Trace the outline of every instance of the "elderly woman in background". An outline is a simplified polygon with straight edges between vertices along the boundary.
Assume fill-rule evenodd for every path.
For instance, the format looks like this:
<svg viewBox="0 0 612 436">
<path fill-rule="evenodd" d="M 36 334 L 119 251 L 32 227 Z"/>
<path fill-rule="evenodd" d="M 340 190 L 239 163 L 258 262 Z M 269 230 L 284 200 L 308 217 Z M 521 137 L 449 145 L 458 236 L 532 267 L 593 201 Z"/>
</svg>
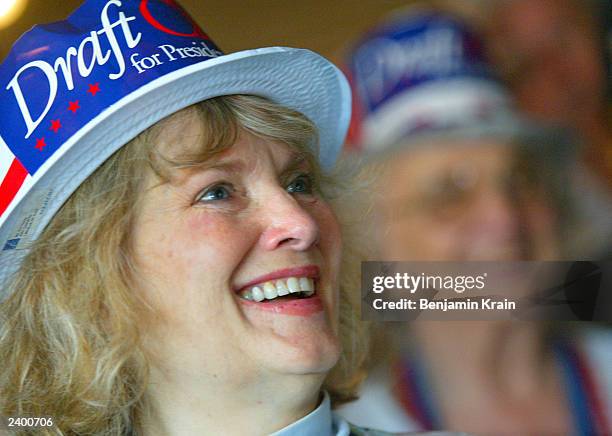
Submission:
<svg viewBox="0 0 612 436">
<path fill-rule="evenodd" d="M 380 261 L 490 261 L 559 260 L 564 221 L 556 210 L 563 195 L 559 188 L 568 150 L 548 131 L 525 121 L 513 110 L 505 89 L 495 80 L 483 56 L 482 43 L 463 21 L 441 11 L 414 9 L 400 13 L 370 32 L 354 47 L 348 66 L 355 96 L 351 146 L 366 156 L 368 174 L 375 179 L 373 217 Z M 340 412 L 354 422 L 391 431 L 427 430 L 444 428 L 481 434 L 562 435 L 603 435 L 612 432 L 611 370 L 612 337 L 609 331 L 583 331 L 564 335 L 561 328 L 550 329 L 548 324 L 513 321 L 418 321 L 400 326 L 385 345 L 387 354 L 366 383 L 359 400 L 344 407 Z M 512 295 L 514 282 L 507 281 L 508 295 Z"/>
<path fill-rule="evenodd" d="M 330 411 L 330 400 L 350 399 L 363 374 L 364 336 L 355 311 L 356 264 L 350 236 L 343 243 L 335 205 L 341 185 L 328 173 L 343 142 L 349 116 L 350 94 L 345 79 L 334 66 L 314 53 L 297 49 L 269 48 L 224 55 L 175 3 L 156 1 L 142 3 L 88 0 L 67 21 L 34 28 L 17 42 L 0 71 L 3 82 L 0 156 L 2 160 L 1 282 L 0 327 L 0 413 L 15 433 L 111 435 L 245 435 L 334 435 L 365 434 Z M 82 34 L 76 70 L 45 67 L 70 61 L 77 30 Z M 46 79 L 58 95 L 48 94 L 48 106 L 37 120 L 40 100 L 48 91 Z"/>
</svg>

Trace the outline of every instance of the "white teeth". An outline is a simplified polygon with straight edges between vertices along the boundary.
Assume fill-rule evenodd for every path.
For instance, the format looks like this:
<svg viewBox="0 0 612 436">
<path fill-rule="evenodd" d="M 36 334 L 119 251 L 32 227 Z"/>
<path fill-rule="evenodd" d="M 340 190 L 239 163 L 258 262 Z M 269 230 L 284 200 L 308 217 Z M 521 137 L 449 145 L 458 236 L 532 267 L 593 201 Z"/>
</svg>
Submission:
<svg viewBox="0 0 612 436">
<path fill-rule="evenodd" d="M 278 280 L 275 282 L 266 282 L 252 288 L 241 291 L 240 295 L 243 299 L 253 301 L 260 302 L 264 300 L 272 300 L 280 296 L 288 295 L 291 293 L 299 293 L 305 296 L 309 296 L 313 295 L 315 291 L 313 279 L 304 277 L 289 277 L 291 278 Z"/>
<path fill-rule="evenodd" d="M 265 297 L 264 293 L 260 287 L 255 287 L 251 290 L 253 298 L 253 299 L 258 302 L 262 301 L 266 298 Z"/>
<path fill-rule="evenodd" d="M 294 277 L 292 277 L 287 280 L 287 284 L 288 288 L 291 293 L 296 293 L 301 291 L 298 279 Z"/>
<path fill-rule="evenodd" d="M 299 278 L 299 282 L 301 290 L 307 292 L 314 291 L 314 288 L 311 279 L 304 277 Z"/>
<path fill-rule="evenodd" d="M 269 282 L 265 282 L 263 286 L 264 294 L 266 299 L 270 300 L 276 298 L 278 295 L 276 287 L 273 283 Z"/>
<path fill-rule="evenodd" d="M 282 296 L 287 295 L 290 293 L 287 287 L 285 282 L 282 280 L 278 280 L 276 283 L 276 287 L 278 295 L 278 296 Z"/>
</svg>

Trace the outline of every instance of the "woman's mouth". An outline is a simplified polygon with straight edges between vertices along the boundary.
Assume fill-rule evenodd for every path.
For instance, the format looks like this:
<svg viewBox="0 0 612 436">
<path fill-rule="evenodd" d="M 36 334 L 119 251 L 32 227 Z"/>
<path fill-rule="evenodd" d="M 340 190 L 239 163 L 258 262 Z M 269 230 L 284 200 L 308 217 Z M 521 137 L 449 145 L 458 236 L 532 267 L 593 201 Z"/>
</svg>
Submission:
<svg viewBox="0 0 612 436">
<path fill-rule="evenodd" d="M 314 279 L 307 277 L 289 277 L 287 278 L 264 282 L 243 290 L 239 294 L 240 298 L 250 301 L 261 302 L 265 300 L 273 300 L 299 298 L 308 298 L 315 294 L 315 283 Z"/>
<path fill-rule="evenodd" d="M 240 287 L 236 293 L 240 302 L 245 306 L 281 314 L 307 316 L 324 311 L 323 303 L 319 295 L 319 267 L 312 265 L 299 267 L 282 269 L 259 277 Z"/>
</svg>

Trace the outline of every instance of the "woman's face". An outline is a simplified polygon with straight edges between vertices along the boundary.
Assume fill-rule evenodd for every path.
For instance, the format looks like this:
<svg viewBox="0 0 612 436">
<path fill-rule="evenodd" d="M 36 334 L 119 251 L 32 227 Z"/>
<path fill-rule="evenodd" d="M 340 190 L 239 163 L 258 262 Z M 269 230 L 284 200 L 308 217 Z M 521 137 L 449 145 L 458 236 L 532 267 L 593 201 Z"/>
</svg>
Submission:
<svg viewBox="0 0 612 436">
<path fill-rule="evenodd" d="M 537 168 L 519 158 L 511 146 L 482 139 L 477 141 L 441 141 L 419 149 L 407 150 L 394 154 L 381 178 L 379 210 L 384 220 L 379 227 L 386 232 L 381 236 L 384 258 L 392 260 L 411 259 L 447 261 L 474 260 L 522 260 L 546 257 L 556 244 L 556 224 L 553 210 L 538 181 Z"/>
<path fill-rule="evenodd" d="M 333 211 L 317 192 L 309 163 L 287 145 L 258 138 L 243 132 L 233 146 L 208 160 L 202 167 L 178 170 L 170 183 L 161 183 L 151 175 L 133 231 L 135 262 L 144 276 L 143 290 L 145 299 L 157 315 L 145 332 L 148 346 L 162 366 L 169 371 L 179 371 L 192 377 L 205 376 L 242 382 L 268 374 L 325 374 L 337 361 L 340 351 L 337 334 L 338 280 L 341 249 L 340 229 Z M 181 138 L 197 138 L 199 128 L 195 122 L 185 127 L 194 133 L 182 129 Z M 186 147 L 177 140 L 177 149 Z"/>
</svg>

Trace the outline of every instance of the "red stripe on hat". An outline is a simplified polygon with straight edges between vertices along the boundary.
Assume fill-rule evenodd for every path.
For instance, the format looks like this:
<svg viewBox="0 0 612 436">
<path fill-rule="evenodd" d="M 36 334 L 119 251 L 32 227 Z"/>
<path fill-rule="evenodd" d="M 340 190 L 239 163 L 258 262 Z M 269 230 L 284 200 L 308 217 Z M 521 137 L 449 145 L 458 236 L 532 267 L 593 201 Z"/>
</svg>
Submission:
<svg viewBox="0 0 612 436">
<path fill-rule="evenodd" d="M 346 150 L 353 151 L 362 151 L 364 147 L 362 143 L 362 126 L 363 122 L 362 105 L 357 86 L 355 85 L 355 81 L 349 69 L 344 67 L 343 71 L 349 83 L 352 93 L 352 113 L 347 135 L 346 141 L 344 146 Z"/>
<path fill-rule="evenodd" d="M 14 159 L 5 177 L 0 185 L 0 217 L 8 207 L 23 184 L 28 173 L 24 166 L 20 163 L 18 159 Z"/>
</svg>

